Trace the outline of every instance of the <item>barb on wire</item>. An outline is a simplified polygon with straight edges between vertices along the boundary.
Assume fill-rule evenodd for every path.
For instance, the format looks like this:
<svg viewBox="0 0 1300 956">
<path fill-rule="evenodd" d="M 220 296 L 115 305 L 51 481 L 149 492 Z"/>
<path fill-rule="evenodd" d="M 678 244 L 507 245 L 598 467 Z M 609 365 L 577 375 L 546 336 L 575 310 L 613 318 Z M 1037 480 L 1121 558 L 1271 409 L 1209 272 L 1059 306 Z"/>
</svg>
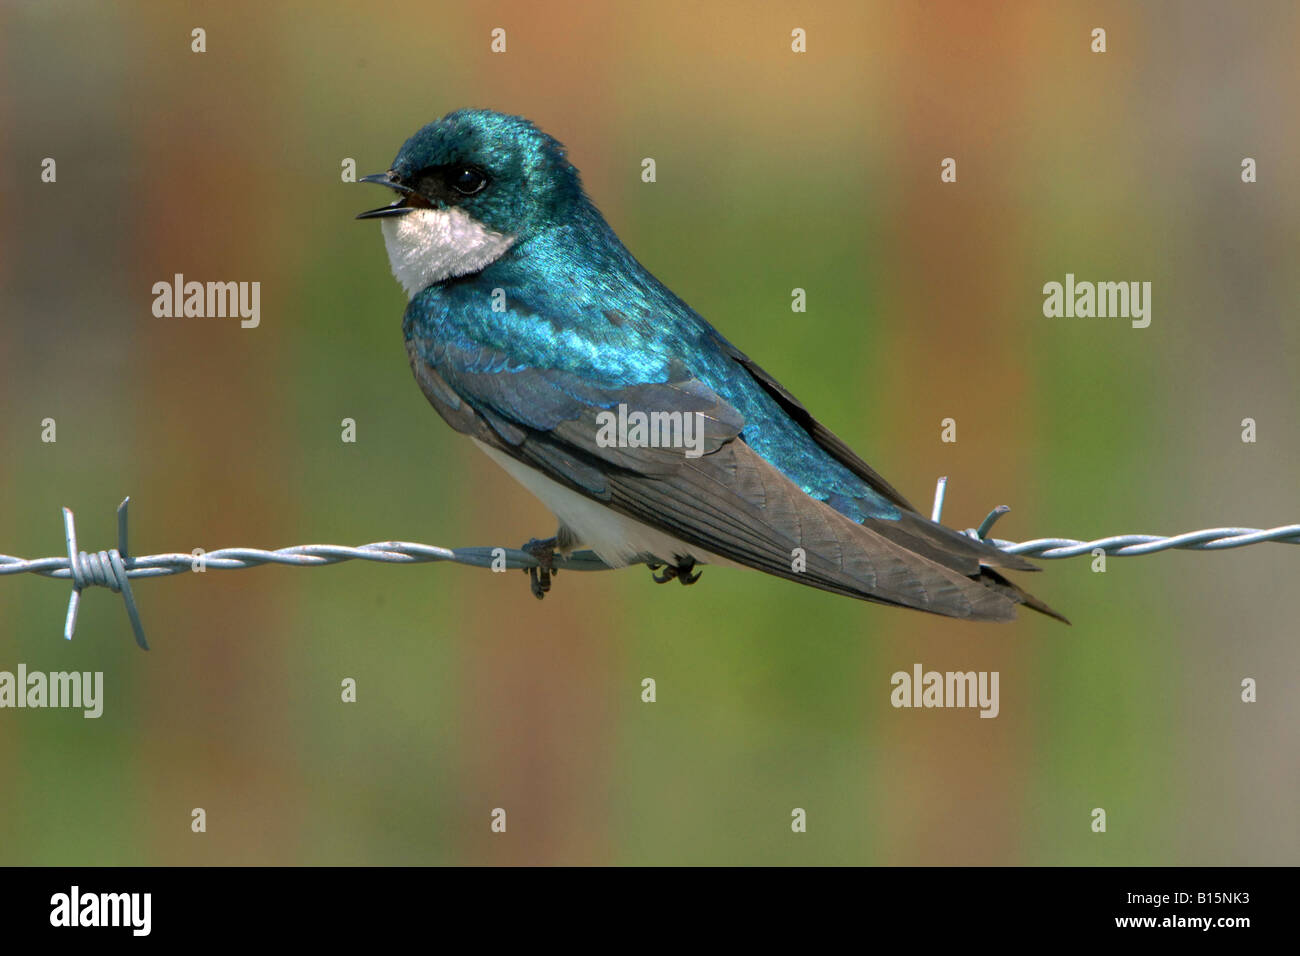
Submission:
<svg viewBox="0 0 1300 956">
<path fill-rule="evenodd" d="M 168 576 L 199 569 L 239 569 L 269 564 L 314 567 L 354 560 L 399 564 L 413 564 L 445 561 L 472 566 L 524 570 L 540 566 L 537 556 L 525 550 L 488 547 L 449 548 L 402 541 L 377 542 L 354 547 L 323 544 L 302 545 L 273 550 L 249 548 L 226 548 L 204 553 L 166 553 L 131 558 L 128 549 L 128 496 L 118 508 L 118 548 L 89 554 L 78 550 L 73 511 L 63 508 L 67 555 L 28 560 L 0 553 L 0 575 L 30 573 L 73 582 L 63 636 L 72 640 L 83 589 L 99 585 L 121 594 L 139 647 L 149 650 L 130 582 L 132 578 Z M 998 505 L 977 528 L 964 532 L 1009 553 L 1047 559 L 1068 558 L 1100 551 L 1113 556 L 1137 556 L 1171 549 L 1217 551 L 1266 542 L 1300 544 L 1300 523 L 1267 529 L 1228 527 L 1206 529 L 1173 536 L 1128 533 L 1089 541 L 1061 538 L 1044 538 L 1015 542 L 987 537 L 994 523 L 1011 509 Z M 566 557 L 556 553 L 552 558 L 556 570 L 597 571 L 611 569 L 592 551 L 578 551 Z M 931 518 L 937 522 L 942 514 L 947 478 L 939 478 Z"/>
</svg>

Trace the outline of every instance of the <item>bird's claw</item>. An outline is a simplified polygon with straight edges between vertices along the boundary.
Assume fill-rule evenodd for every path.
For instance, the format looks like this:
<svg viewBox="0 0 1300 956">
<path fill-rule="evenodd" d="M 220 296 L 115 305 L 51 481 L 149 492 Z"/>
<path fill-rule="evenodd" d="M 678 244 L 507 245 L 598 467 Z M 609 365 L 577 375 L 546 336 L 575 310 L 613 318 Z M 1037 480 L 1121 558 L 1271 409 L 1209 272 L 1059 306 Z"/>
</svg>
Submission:
<svg viewBox="0 0 1300 956">
<path fill-rule="evenodd" d="M 663 569 L 663 574 L 652 573 L 652 578 L 656 583 L 663 584 L 676 579 L 684 586 L 694 584 L 702 576 L 702 571 L 694 571 L 696 563 L 693 558 L 677 565 L 666 564 L 655 562 L 646 565 L 653 572 Z"/>
<path fill-rule="evenodd" d="M 554 568 L 555 548 L 558 541 L 553 537 L 548 539 L 532 539 L 520 548 L 538 561 L 538 566 L 525 569 L 530 579 L 530 590 L 535 597 L 541 601 L 550 590 L 552 585 L 552 576 L 558 574 L 558 569 Z"/>
</svg>

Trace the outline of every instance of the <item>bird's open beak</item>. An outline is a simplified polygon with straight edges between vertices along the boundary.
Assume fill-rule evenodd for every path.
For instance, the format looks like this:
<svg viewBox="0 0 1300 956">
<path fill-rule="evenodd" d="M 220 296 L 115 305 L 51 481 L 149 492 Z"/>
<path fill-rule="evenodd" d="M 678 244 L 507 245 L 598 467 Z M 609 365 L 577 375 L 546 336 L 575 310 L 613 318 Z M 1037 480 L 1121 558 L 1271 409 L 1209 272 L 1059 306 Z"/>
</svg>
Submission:
<svg viewBox="0 0 1300 956">
<path fill-rule="evenodd" d="M 360 178 L 358 182 L 382 185 L 394 190 L 400 194 L 392 204 L 360 213 L 354 218 L 359 219 L 385 218 L 404 215 L 413 210 L 411 206 L 406 205 L 406 195 L 412 192 L 411 188 L 400 183 L 393 177 L 391 172 L 370 175 Z"/>
</svg>

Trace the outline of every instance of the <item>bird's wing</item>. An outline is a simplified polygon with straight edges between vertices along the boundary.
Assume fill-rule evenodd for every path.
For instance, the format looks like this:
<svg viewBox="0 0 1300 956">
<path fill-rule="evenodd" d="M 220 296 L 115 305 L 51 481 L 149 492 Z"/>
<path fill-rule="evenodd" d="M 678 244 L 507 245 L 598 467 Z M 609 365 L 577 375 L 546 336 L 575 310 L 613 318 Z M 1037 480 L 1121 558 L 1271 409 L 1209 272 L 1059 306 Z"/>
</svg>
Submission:
<svg viewBox="0 0 1300 956">
<path fill-rule="evenodd" d="M 1011 619 L 1024 594 L 1002 579 L 992 581 L 979 556 L 992 548 L 968 540 L 964 546 L 915 532 L 931 523 L 905 513 L 899 522 L 873 520 L 860 524 L 805 493 L 754 451 L 739 437 L 745 421 L 731 406 L 674 360 L 665 381 L 603 387 L 573 373 L 522 365 L 493 347 L 425 338 L 413 332 L 407 343 L 413 371 L 424 393 L 449 424 L 615 510 L 718 556 L 795 581 L 853 597 L 959 617 L 989 620 Z M 703 424 L 703 455 L 688 458 L 681 448 L 607 447 L 597 440 L 600 413 L 621 405 L 631 411 L 699 413 Z"/>
<path fill-rule="evenodd" d="M 737 347 L 713 330 L 720 349 L 745 370 L 758 385 L 829 455 L 848 469 L 884 498 L 902 510 L 899 522 L 866 521 L 887 535 L 914 549 L 934 552 L 937 557 L 954 550 L 968 556 L 975 556 L 981 564 L 1021 571 L 1039 571 L 1038 566 L 1020 556 L 1005 552 L 927 519 L 840 438 L 824 425 L 782 384 Z"/>
<path fill-rule="evenodd" d="M 807 432 L 820 447 L 864 481 L 875 491 L 892 503 L 908 511 L 917 511 L 902 495 L 849 447 L 846 443 L 818 421 L 798 399 L 774 377 L 738 348 L 715 331 L 719 345 L 726 354 L 740 365 L 781 407 L 790 417 Z"/>
</svg>

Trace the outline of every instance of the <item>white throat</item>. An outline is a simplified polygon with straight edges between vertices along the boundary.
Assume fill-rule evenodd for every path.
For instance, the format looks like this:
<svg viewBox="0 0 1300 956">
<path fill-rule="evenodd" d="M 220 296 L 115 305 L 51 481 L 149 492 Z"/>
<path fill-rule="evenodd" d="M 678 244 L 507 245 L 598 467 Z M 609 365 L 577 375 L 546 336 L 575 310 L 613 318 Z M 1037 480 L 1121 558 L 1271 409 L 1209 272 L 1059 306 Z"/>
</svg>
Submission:
<svg viewBox="0 0 1300 956">
<path fill-rule="evenodd" d="M 410 298 L 435 282 L 481 270 L 504 254 L 514 242 L 514 237 L 491 230 L 459 208 L 443 209 L 421 208 L 404 215 L 381 219 L 381 226 L 392 271 Z"/>
</svg>

